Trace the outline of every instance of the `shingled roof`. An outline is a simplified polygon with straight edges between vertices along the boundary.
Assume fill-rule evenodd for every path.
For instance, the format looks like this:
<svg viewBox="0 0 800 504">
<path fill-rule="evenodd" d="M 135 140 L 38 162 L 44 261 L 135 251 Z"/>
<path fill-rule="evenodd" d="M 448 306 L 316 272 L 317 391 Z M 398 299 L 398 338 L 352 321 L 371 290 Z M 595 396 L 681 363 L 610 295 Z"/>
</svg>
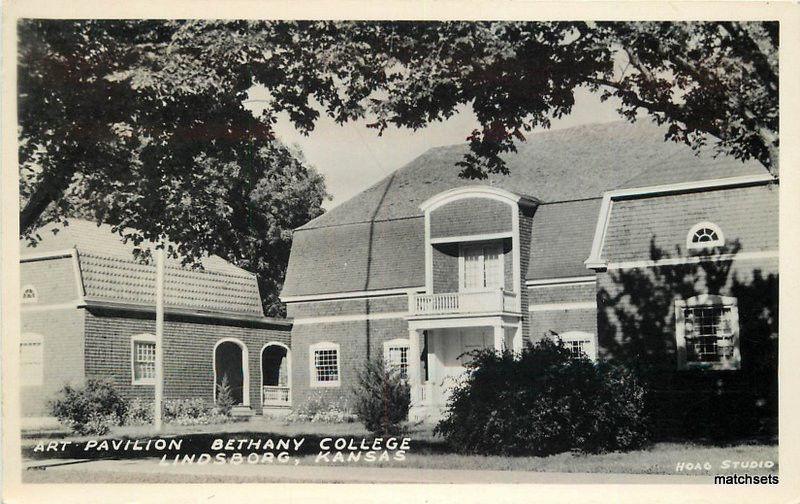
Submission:
<svg viewBox="0 0 800 504">
<path fill-rule="evenodd" d="M 283 292 L 283 297 L 315 294 L 421 286 L 425 282 L 420 259 L 423 253 L 423 219 L 419 204 L 437 194 L 459 186 L 488 185 L 533 197 L 542 202 L 534 217 L 530 267 L 526 279 L 539 279 L 588 274 L 583 262 L 588 257 L 602 194 L 609 190 L 764 173 L 757 163 L 746 163 L 727 157 L 715 157 L 709 148 L 695 153 L 688 146 L 665 140 L 665 130 L 645 120 L 636 123 L 618 122 L 590 125 L 535 134 L 519 145 L 517 153 L 505 157 L 510 175 L 492 175 L 486 180 L 466 180 L 458 177 L 459 168 L 455 166 L 467 148 L 463 145 L 435 148 L 430 150 L 354 197 L 296 230 Z"/>
<path fill-rule="evenodd" d="M 87 304 L 149 308 L 155 305 L 155 265 L 143 264 L 133 256 L 133 243 L 124 243 L 119 235 L 112 232 L 109 225 L 98 226 L 93 222 L 71 218 L 67 227 L 49 224 L 37 231 L 41 239 L 35 247 L 23 241 L 20 246 L 22 257 L 76 249 Z M 165 306 L 168 311 L 213 315 L 227 315 L 250 319 L 267 320 L 263 313 L 256 276 L 216 256 L 201 258 L 202 269 L 183 268 L 178 259 L 167 259 L 165 271 Z"/>
</svg>

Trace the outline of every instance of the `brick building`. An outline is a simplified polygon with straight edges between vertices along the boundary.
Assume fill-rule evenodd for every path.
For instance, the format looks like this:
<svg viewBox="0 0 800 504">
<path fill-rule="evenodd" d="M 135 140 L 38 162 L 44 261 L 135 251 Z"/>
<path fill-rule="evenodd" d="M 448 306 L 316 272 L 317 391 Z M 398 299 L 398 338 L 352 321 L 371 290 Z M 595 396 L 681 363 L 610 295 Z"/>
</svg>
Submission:
<svg viewBox="0 0 800 504">
<path fill-rule="evenodd" d="M 21 255 L 21 396 L 23 417 L 47 416 L 47 402 L 65 384 L 77 385 L 88 379 L 110 379 L 126 398 L 154 398 L 155 320 L 155 267 L 135 261 L 132 244 L 125 244 L 109 227 L 72 219 L 54 235 L 52 224 L 38 231 L 42 239 L 34 248 L 23 241 Z M 184 269 L 178 260 L 167 260 L 165 280 L 164 373 L 164 399 L 199 398 L 214 401 L 218 382 L 226 375 L 241 414 L 259 413 L 265 408 L 287 409 L 291 403 L 289 367 L 290 357 L 290 322 L 264 317 L 255 276 L 215 256 L 202 259 L 203 269 Z"/>
<path fill-rule="evenodd" d="M 466 351 L 479 347 L 518 349 L 554 331 L 567 345 L 595 360 L 608 360 L 648 370 L 668 412 L 721 411 L 719 402 L 735 396 L 731 408 L 747 408 L 761 418 L 776 414 L 778 233 L 778 183 L 760 166 L 665 141 L 663 129 L 639 122 L 599 124 L 532 135 L 507 162 L 511 173 L 474 181 L 458 178 L 454 165 L 464 153 L 464 147 L 436 147 L 333 210 L 296 230 L 282 298 L 292 319 L 293 394 L 296 405 L 317 394 L 343 398 L 355 383 L 357 369 L 367 356 L 382 356 L 408 373 L 412 389 L 413 417 L 437 416 L 447 398 L 447 384 L 462 372 Z M 693 422 L 677 413 L 668 422 Z"/>
</svg>

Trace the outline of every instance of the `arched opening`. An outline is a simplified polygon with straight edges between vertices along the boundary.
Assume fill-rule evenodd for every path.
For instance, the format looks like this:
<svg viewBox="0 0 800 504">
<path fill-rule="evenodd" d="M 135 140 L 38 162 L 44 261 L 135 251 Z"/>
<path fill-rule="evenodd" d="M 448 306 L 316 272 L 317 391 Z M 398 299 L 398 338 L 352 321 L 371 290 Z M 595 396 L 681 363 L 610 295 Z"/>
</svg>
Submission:
<svg viewBox="0 0 800 504">
<path fill-rule="evenodd" d="M 232 338 L 219 341 L 215 346 L 214 353 L 214 372 L 215 376 L 214 399 L 217 400 L 219 389 L 223 382 L 226 381 L 235 404 L 249 406 L 248 358 L 246 346 L 241 342 Z"/>
<path fill-rule="evenodd" d="M 290 352 L 288 347 L 279 343 L 269 343 L 263 347 L 261 354 L 262 398 L 262 405 L 267 406 L 287 406 L 291 404 L 290 364 Z"/>
</svg>

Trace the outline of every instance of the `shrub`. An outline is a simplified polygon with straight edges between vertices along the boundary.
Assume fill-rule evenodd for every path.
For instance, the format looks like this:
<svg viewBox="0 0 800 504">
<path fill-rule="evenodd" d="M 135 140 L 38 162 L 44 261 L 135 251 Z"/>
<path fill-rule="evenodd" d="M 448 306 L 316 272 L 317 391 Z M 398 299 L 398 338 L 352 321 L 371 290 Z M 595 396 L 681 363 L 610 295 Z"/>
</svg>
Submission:
<svg viewBox="0 0 800 504">
<path fill-rule="evenodd" d="M 324 423 L 351 423 L 356 421 L 357 417 L 352 413 L 351 408 L 346 398 L 340 397 L 332 401 L 327 398 L 323 393 L 318 391 L 286 417 L 287 422 L 293 422 L 304 421 Z"/>
<path fill-rule="evenodd" d="M 111 427 L 121 424 L 125 417 L 127 404 L 108 380 L 88 380 L 86 384 L 80 387 L 65 386 L 50 403 L 51 413 L 62 423 L 78 434 L 85 435 L 102 435 L 107 433 Z"/>
<path fill-rule="evenodd" d="M 410 405 L 410 388 L 406 380 L 402 378 L 399 369 L 387 367 L 382 359 L 369 359 L 359 371 L 357 385 L 354 391 L 354 407 L 355 413 L 369 431 L 378 434 L 386 435 L 395 434 L 399 431 L 400 424 L 407 419 Z"/>
<path fill-rule="evenodd" d="M 492 350 L 475 352 L 466 374 L 454 387 L 443 418 L 434 429 L 457 451 L 468 453 L 514 455 L 547 455 L 572 450 L 590 453 L 633 449 L 641 446 L 649 439 L 645 413 L 645 390 L 631 371 L 605 364 L 594 364 L 586 358 L 571 358 L 570 352 L 561 343 L 546 339 L 526 349 L 517 358 L 509 352 L 499 354 Z"/>
<path fill-rule="evenodd" d="M 128 404 L 124 420 L 124 425 L 147 425 L 153 423 L 154 415 L 154 406 L 152 402 L 145 401 L 139 398 L 135 398 Z"/>
<path fill-rule="evenodd" d="M 227 375 L 223 375 L 221 380 L 217 387 L 216 406 L 223 415 L 230 415 L 232 409 L 235 403 Z"/>
<path fill-rule="evenodd" d="M 226 414 L 218 407 L 211 407 L 205 400 L 198 398 L 191 399 L 182 399 L 168 400 L 164 402 L 164 418 L 166 422 L 181 425 L 205 425 L 217 423 L 226 423 L 234 421 L 230 414 Z"/>
</svg>

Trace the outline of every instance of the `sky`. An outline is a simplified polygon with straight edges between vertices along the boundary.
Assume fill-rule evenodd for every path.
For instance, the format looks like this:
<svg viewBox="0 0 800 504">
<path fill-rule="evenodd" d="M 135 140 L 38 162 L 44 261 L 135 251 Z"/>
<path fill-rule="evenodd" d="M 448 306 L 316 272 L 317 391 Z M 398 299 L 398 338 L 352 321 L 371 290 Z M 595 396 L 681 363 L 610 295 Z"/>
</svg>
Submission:
<svg viewBox="0 0 800 504">
<path fill-rule="evenodd" d="M 347 200 L 433 147 L 465 143 L 467 135 L 478 126 L 476 118 L 468 108 L 461 108 L 459 113 L 447 120 L 416 131 L 405 129 L 390 128 L 379 137 L 376 130 L 367 128 L 368 120 L 339 125 L 322 113 L 314 130 L 307 137 L 296 131 L 285 113 L 280 115 L 276 128 L 277 135 L 285 144 L 298 146 L 309 163 L 325 177 L 327 189 L 333 198 L 323 204 L 327 211 Z M 561 119 L 553 120 L 551 129 L 561 129 L 586 124 L 620 120 L 614 101 L 601 102 L 598 95 L 580 88 L 576 93 L 576 103 L 571 114 Z M 269 97 L 263 88 L 252 88 L 246 105 L 255 113 L 260 113 L 263 101 Z"/>
</svg>

